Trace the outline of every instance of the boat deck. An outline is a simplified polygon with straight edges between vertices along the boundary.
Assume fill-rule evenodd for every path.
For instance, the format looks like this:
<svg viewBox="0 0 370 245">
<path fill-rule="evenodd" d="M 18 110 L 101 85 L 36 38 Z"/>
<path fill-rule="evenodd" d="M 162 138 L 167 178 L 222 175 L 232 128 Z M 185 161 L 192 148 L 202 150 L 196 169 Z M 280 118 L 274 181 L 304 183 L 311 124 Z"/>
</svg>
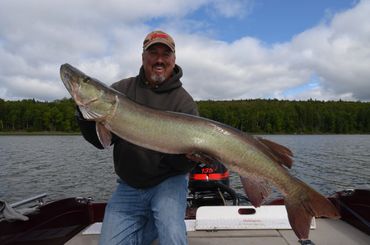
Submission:
<svg viewBox="0 0 370 245">
<path fill-rule="evenodd" d="M 216 231 L 188 231 L 189 245 L 221 245 L 225 244 L 242 245 L 248 244 L 259 245 L 264 245 L 268 244 L 281 245 L 299 244 L 296 236 L 292 230 L 220 230 Z M 320 219 L 316 219 L 316 229 L 312 229 L 310 232 L 310 239 L 314 244 L 319 245 L 325 244 L 326 245 L 366 245 L 370 244 L 370 236 L 360 231 L 342 220 Z M 83 234 L 83 231 L 66 243 L 66 245 L 94 245 L 98 244 L 99 234 Z M 154 244 L 159 244 L 155 242 Z"/>
</svg>

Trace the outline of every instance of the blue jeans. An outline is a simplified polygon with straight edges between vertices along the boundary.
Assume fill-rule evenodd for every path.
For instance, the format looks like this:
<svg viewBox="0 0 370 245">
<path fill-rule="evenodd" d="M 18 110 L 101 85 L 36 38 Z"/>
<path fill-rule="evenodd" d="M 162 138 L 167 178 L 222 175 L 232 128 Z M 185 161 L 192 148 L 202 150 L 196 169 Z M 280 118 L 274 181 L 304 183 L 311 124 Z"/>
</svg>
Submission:
<svg viewBox="0 0 370 245">
<path fill-rule="evenodd" d="M 184 221 L 186 208 L 186 200 L 188 188 L 188 174 L 180 175 L 168 178 L 156 186 L 145 189 L 139 189 L 131 187 L 123 181 L 119 179 L 117 188 L 108 203 L 105 212 L 99 244 L 102 245 L 112 245 L 116 244 L 131 245 L 148 245 L 158 238 L 161 245 L 166 245 L 187 244 L 186 226 Z"/>
</svg>

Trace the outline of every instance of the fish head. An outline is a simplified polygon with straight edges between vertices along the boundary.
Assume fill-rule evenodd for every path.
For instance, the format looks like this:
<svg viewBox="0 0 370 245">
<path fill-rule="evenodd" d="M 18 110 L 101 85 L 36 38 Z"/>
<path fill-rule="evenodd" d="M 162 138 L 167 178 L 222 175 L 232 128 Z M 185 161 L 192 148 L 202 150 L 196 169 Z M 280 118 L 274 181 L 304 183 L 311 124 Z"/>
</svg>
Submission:
<svg viewBox="0 0 370 245">
<path fill-rule="evenodd" d="M 112 93 L 110 88 L 96 79 L 89 76 L 85 74 L 76 68 L 68 64 L 63 64 L 60 69 L 60 75 L 63 82 L 66 88 L 71 95 L 75 102 L 79 107 L 82 113 L 84 118 L 88 120 L 92 120 L 102 122 L 112 115 L 114 112 L 118 99 L 116 94 Z"/>
</svg>

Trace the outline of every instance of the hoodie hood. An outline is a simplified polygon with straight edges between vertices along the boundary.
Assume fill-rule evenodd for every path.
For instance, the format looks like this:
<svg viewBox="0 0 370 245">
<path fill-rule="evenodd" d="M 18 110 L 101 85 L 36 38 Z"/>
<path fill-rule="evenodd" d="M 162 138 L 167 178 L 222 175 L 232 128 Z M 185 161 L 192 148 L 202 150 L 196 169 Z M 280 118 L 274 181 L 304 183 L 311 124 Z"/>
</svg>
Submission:
<svg viewBox="0 0 370 245">
<path fill-rule="evenodd" d="M 155 92 L 158 93 L 162 93 L 167 92 L 182 86 L 182 82 L 180 80 L 183 74 L 181 66 L 175 65 L 172 76 L 167 80 L 157 86 L 153 88 L 149 87 L 149 86 L 145 77 L 145 74 L 143 66 L 141 66 L 140 71 L 138 77 L 140 86 L 143 87 L 151 89 Z"/>
</svg>

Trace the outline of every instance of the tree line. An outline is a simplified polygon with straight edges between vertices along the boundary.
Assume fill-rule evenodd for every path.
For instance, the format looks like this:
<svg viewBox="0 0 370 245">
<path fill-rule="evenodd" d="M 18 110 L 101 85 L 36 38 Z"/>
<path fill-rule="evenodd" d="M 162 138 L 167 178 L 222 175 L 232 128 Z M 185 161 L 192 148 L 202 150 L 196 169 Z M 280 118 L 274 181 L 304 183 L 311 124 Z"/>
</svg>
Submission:
<svg viewBox="0 0 370 245">
<path fill-rule="evenodd" d="M 6 131 L 10 132 L 15 131 L 38 132 L 42 131 L 57 132 L 55 131 L 64 132 L 77 132 L 79 129 L 74 116 L 75 107 L 72 99 L 68 99 L 56 100 L 52 102 L 42 102 L 32 99 L 17 101 L 5 101 L 0 98 L 0 131 Z"/>
<path fill-rule="evenodd" d="M 249 133 L 288 134 L 313 134 L 328 133 L 333 134 L 370 133 L 370 102 L 326 101 L 309 100 L 305 101 L 293 101 L 270 99 L 252 99 L 248 100 L 216 101 L 197 101 L 200 114 L 203 117 L 218 121 Z M 50 102 L 42 102 L 33 100 L 7 101 L 0 99 L 0 131 L 5 132 L 17 132 L 21 131 L 32 132 L 46 131 L 51 132 L 80 132 L 74 116 L 75 110 L 75 105 L 72 99 L 63 99 Z"/>
<path fill-rule="evenodd" d="M 298 101 L 254 99 L 255 100 L 217 101 L 201 101 L 198 103 L 202 116 L 222 122 L 246 132 L 257 133 L 307 134 L 324 133 L 342 134 L 355 133 L 370 133 L 370 103 L 362 102 L 328 101 L 318 101 L 314 100 L 302 101 Z"/>
</svg>

